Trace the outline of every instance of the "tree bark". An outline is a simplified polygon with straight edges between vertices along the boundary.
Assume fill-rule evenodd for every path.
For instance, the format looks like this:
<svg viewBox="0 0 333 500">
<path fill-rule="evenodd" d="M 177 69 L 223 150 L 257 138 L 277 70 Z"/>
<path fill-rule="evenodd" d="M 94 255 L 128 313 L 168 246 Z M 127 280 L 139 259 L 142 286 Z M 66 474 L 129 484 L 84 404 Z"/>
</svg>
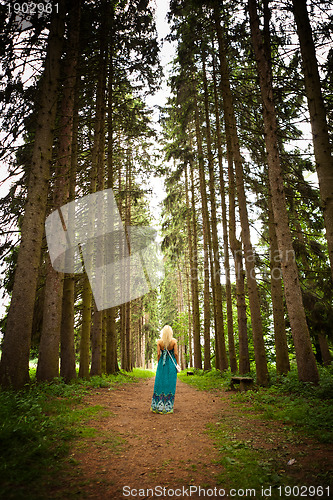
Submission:
<svg viewBox="0 0 333 500">
<path fill-rule="evenodd" d="M 308 104 L 311 125 L 315 158 L 325 225 L 332 276 L 333 278 L 333 166 L 332 147 L 330 143 L 326 113 L 324 101 L 321 89 L 321 85 L 311 27 L 308 15 L 306 0 L 293 0 L 293 9 L 301 50 L 306 93 Z"/>
<path fill-rule="evenodd" d="M 228 362 L 225 343 L 224 327 L 223 306 L 221 276 L 219 257 L 219 247 L 217 229 L 216 200 L 215 189 L 214 170 L 212 149 L 211 142 L 211 132 L 209 111 L 208 94 L 206 71 L 205 62 L 205 58 L 203 55 L 203 66 L 202 70 L 203 74 L 204 100 L 206 128 L 206 135 L 209 177 L 210 202 L 211 210 L 210 226 L 211 230 L 211 253 L 212 257 L 211 266 L 213 279 L 212 280 L 215 290 L 215 294 L 214 309 L 216 322 L 215 337 L 219 352 L 219 364 L 215 366 L 224 372 L 228 367 Z"/>
<path fill-rule="evenodd" d="M 183 286 L 182 273 L 180 268 L 179 261 L 177 263 L 177 304 L 178 318 L 182 318 L 184 313 L 184 293 Z M 179 336 L 178 348 L 179 360 L 179 364 L 182 370 L 185 368 L 185 343 L 184 334 L 181 329 Z"/>
<path fill-rule="evenodd" d="M 204 263 L 204 370 L 211 370 L 210 355 L 210 306 L 209 283 L 209 244 L 210 234 L 206 187 L 206 181 L 205 177 L 203 156 L 202 139 L 200 124 L 199 113 L 197 101 L 196 89 L 194 89 L 195 124 L 198 158 L 198 163 L 202 209 L 203 227 L 203 241 Z M 217 352 L 217 359 L 218 357 L 218 350 Z"/>
<path fill-rule="evenodd" d="M 60 363 L 60 375 L 67 381 L 77 377 L 76 370 L 74 328 L 74 321 L 75 281 L 74 274 L 65 274 L 64 280 L 62 312 Z M 75 200 L 76 171 L 78 156 L 78 109 L 79 105 L 78 80 L 79 80 L 75 74 L 75 86 L 74 99 L 73 122 L 72 141 L 71 152 L 71 161 L 69 185 L 69 201 Z M 74 58 L 78 56 L 79 46 L 80 25 L 81 13 L 81 0 L 78 0 L 76 7 L 76 30 L 74 29 L 73 37 L 74 41 L 73 54 Z"/>
<path fill-rule="evenodd" d="M 63 16 L 65 11 L 64 0 L 59 1 L 59 15 L 54 12 L 51 22 L 45 65 L 39 94 L 40 98 L 40 106 L 38 114 L 32 155 L 27 198 L 21 232 L 21 240 L 10 307 L 8 314 L 6 332 L 3 342 L 0 366 L 0 382 L 3 387 L 11 386 L 15 388 L 20 388 L 29 381 L 29 357 L 34 306 L 44 227 L 49 182 L 57 98 L 59 86 L 60 62 L 63 46 L 64 20 Z"/>
<path fill-rule="evenodd" d="M 199 299 L 198 276 L 198 252 L 197 243 L 198 239 L 197 232 L 197 223 L 195 207 L 195 196 L 194 173 L 193 157 L 191 155 L 189 160 L 190 170 L 191 200 L 192 228 L 193 226 L 193 263 L 191 269 L 192 302 L 193 306 L 193 335 L 194 357 L 194 368 L 202 369 L 201 341 L 200 343 L 200 320 Z"/>
<path fill-rule="evenodd" d="M 74 99 L 76 84 L 76 79 L 78 55 L 80 7 L 80 2 L 76 1 L 72 6 L 68 25 L 69 35 L 69 47 L 64 64 L 64 72 L 63 95 L 61 103 L 58 156 L 53 194 L 53 209 L 59 209 L 68 201 L 71 163 L 73 127 Z M 38 381 L 49 380 L 59 376 L 59 351 L 62 317 L 62 301 L 64 281 L 64 274 L 55 270 L 48 257 L 47 262 L 47 273 L 46 277 L 42 335 L 40 341 L 40 347 L 36 377 Z"/>
<path fill-rule="evenodd" d="M 324 366 L 330 366 L 332 361 L 332 357 L 330 352 L 328 343 L 327 338 L 324 332 L 319 332 L 318 335 L 318 340 L 321 353 L 322 357 L 322 361 Z"/>
<path fill-rule="evenodd" d="M 276 369 L 278 374 L 286 374 L 290 369 L 287 340 L 285 326 L 284 311 L 283 294 L 281 269 L 278 246 L 275 227 L 271 197 L 269 192 L 268 201 L 268 218 L 270 249 L 270 262 L 271 284 L 271 294 L 273 314 L 276 363 Z"/>
<path fill-rule="evenodd" d="M 63 290 L 62 316 L 61 333 L 60 360 L 60 376 L 68 381 L 76 377 L 76 370 L 74 328 L 74 316 L 75 286 L 76 280 L 74 274 L 65 274 Z M 73 131 L 72 150 L 70 177 L 69 201 L 75 200 L 76 170 L 78 156 L 77 152 L 78 148 L 77 138 L 78 132 L 78 86 L 76 80 L 76 91 L 74 101 Z"/>
<path fill-rule="evenodd" d="M 131 301 L 127 301 L 125 304 L 125 320 L 124 324 L 125 328 L 124 332 L 125 338 L 125 352 L 126 352 L 124 369 L 130 372 L 133 368 L 133 361 L 132 357 L 133 347 L 132 331 L 131 326 Z M 126 192 L 125 203 L 125 228 L 130 226 L 131 222 L 131 191 L 132 189 L 131 148 L 127 152 L 125 187 Z M 131 284 L 130 282 L 131 278 L 128 266 L 126 266 L 125 285 L 129 291 Z M 129 255 L 131 255 L 131 247 L 129 238 L 127 238 L 127 244 L 129 251 Z"/>
<path fill-rule="evenodd" d="M 243 266 L 242 251 L 242 247 L 241 242 L 237 239 L 236 234 L 235 199 L 235 184 L 233 164 L 232 149 L 230 143 L 230 138 L 227 137 L 227 154 L 228 168 L 229 190 L 229 232 L 230 246 L 234 259 L 236 286 L 236 299 L 237 311 L 238 329 L 239 351 L 239 374 L 245 374 L 250 372 L 250 365 L 248 343 L 247 322 L 245 292 L 245 274 Z"/>
<path fill-rule="evenodd" d="M 114 14 L 114 4 L 113 1 L 111 5 L 110 22 L 109 62 L 108 96 L 107 121 L 108 138 L 107 145 L 107 187 L 113 189 L 114 187 L 114 133 L 113 118 L 114 94 L 113 96 L 114 74 L 113 58 L 114 48 L 113 32 Z M 116 321 L 116 316 L 117 308 L 113 307 L 108 310 L 107 317 L 107 328 L 106 351 L 106 373 L 111 374 L 115 373 L 119 370 L 117 358 L 117 344 Z M 113 261 L 113 253 L 110 256 L 110 260 Z M 108 251 L 113 252 L 113 247 Z"/>
<path fill-rule="evenodd" d="M 101 366 L 102 374 L 106 374 L 106 349 L 107 329 L 107 315 L 105 310 L 103 311 L 102 326 L 102 343 L 101 362 Z"/>
<path fill-rule="evenodd" d="M 191 293 L 192 311 L 193 333 L 194 339 L 199 339 L 198 343 L 200 348 L 200 314 L 199 309 L 198 288 L 197 251 L 197 247 L 194 243 L 194 238 L 196 238 L 196 230 L 192 225 L 196 224 L 195 213 L 192 206 L 190 208 L 189 193 L 188 170 L 188 166 L 186 163 L 184 168 L 185 178 L 185 185 L 186 211 L 187 233 L 188 237 L 189 253 L 190 273 Z M 192 351 L 191 326 L 189 320 L 189 365 L 192 366 Z M 191 158 L 189 161 L 193 161 Z"/>
<path fill-rule="evenodd" d="M 226 284 L 227 323 L 228 333 L 228 347 L 230 367 L 232 373 L 237 372 L 237 361 L 235 348 L 233 320 L 232 299 L 230 274 L 229 251 L 228 225 L 227 220 L 227 213 L 226 202 L 225 185 L 223 169 L 223 160 L 221 134 L 218 99 L 215 65 L 213 58 L 213 73 L 214 95 L 215 118 L 216 126 L 216 133 L 217 149 L 219 168 L 219 176 L 221 200 L 222 218 L 223 240 L 224 264 Z M 246 315 L 245 317 L 245 332 L 246 330 Z"/>
<path fill-rule="evenodd" d="M 75 289 L 75 280 L 74 276 L 66 276 L 63 289 L 62 314 L 61 330 L 60 369 L 60 376 L 67 382 L 76 378 L 76 365 L 75 354 L 74 331 L 74 311 Z"/>
<path fill-rule="evenodd" d="M 97 87 L 95 125 L 94 136 L 94 142 L 92 154 L 92 165 L 91 192 L 93 193 L 104 189 L 105 163 L 105 136 L 106 96 L 106 81 L 107 59 L 107 31 L 106 20 L 104 19 L 101 24 L 100 31 L 100 39 L 99 70 Z M 103 320 L 104 310 L 98 310 L 94 302 L 93 326 L 91 332 L 91 354 L 92 358 L 90 371 L 90 375 L 101 375 L 102 371 L 102 336 Z M 100 252 L 101 248 L 95 248 L 96 252 Z M 105 256 L 101 255 L 101 259 Z"/>
<path fill-rule="evenodd" d="M 188 351 L 186 347 L 187 360 L 186 369 L 188 366 L 192 367 L 192 334 L 193 328 L 192 319 L 193 315 L 191 309 L 190 286 L 190 276 L 189 267 L 188 267 L 190 263 L 188 255 L 187 254 L 186 263 L 186 282 L 187 300 L 187 304 L 188 326 Z"/>
<path fill-rule="evenodd" d="M 256 0 L 249 0 L 249 5 L 252 40 L 256 58 L 263 104 L 263 111 L 269 178 L 276 231 L 283 275 L 285 295 L 288 312 L 295 348 L 299 380 L 317 383 L 319 378 L 304 310 L 297 266 L 295 260 L 289 224 L 277 138 L 277 123 L 274 102 L 271 67 L 270 66 L 270 54 L 265 53 L 259 26 L 259 21 L 257 13 Z"/>
<path fill-rule="evenodd" d="M 258 384 L 264 386 L 268 385 L 268 373 L 261 316 L 259 292 L 256 279 L 255 266 L 255 257 L 251 241 L 243 174 L 242 157 L 241 157 L 232 95 L 229 78 L 229 69 L 218 8 L 217 2 L 214 9 L 215 22 L 219 46 L 219 50 L 221 77 L 221 85 L 223 101 L 224 115 L 226 126 L 226 134 L 230 135 L 230 142 L 232 149 L 235 169 L 237 188 L 237 194 L 242 232 L 242 239 L 244 247 L 244 253 L 247 283 L 251 316 L 252 330 L 255 356 L 257 380 Z"/>
<path fill-rule="evenodd" d="M 90 354 L 90 332 L 91 328 L 92 306 L 92 293 L 89 281 L 86 273 L 83 278 L 82 297 L 82 321 L 81 325 L 80 346 L 80 355 L 79 378 L 89 378 Z"/>
<path fill-rule="evenodd" d="M 117 308 L 113 307 L 108 310 L 107 323 L 107 339 L 106 362 L 106 374 L 113 374 L 119 371 L 117 356 L 117 337 L 115 317 L 116 315 L 116 309 Z"/>
</svg>

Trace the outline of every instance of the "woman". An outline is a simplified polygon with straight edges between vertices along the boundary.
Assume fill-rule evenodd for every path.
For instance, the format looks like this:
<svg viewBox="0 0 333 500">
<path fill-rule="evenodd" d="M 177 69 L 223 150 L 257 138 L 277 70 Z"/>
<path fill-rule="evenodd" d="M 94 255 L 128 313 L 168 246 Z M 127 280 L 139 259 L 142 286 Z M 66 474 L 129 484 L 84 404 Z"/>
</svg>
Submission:
<svg viewBox="0 0 333 500">
<path fill-rule="evenodd" d="M 157 347 L 158 363 L 152 400 L 151 409 L 152 412 L 162 414 L 173 413 L 177 376 L 177 371 L 176 364 L 178 364 L 178 357 L 177 342 L 173 335 L 172 329 L 169 325 L 165 325 L 161 332 L 160 338 L 157 342 Z"/>
</svg>

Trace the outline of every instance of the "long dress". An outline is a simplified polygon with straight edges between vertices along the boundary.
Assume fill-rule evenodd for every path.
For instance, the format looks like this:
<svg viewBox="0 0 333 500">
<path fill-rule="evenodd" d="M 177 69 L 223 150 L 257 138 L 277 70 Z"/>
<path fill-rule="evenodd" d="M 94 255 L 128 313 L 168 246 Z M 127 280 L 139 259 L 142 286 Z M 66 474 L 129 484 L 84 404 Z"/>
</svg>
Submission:
<svg viewBox="0 0 333 500">
<path fill-rule="evenodd" d="M 173 409 L 175 396 L 177 377 L 177 370 L 175 366 L 177 364 L 174 353 L 174 349 L 171 349 L 169 352 L 173 360 L 170 357 L 166 348 L 161 353 L 157 368 L 155 380 L 154 389 L 151 406 L 151 411 L 155 413 L 165 414 L 169 413 L 173 413 Z"/>
</svg>

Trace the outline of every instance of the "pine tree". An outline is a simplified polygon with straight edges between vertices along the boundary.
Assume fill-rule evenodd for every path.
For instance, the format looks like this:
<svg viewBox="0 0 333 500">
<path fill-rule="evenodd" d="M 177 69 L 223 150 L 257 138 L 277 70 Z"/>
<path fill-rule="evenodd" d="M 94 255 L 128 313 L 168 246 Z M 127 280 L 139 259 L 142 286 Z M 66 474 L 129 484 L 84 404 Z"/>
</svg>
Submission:
<svg viewBox="0 0 333 500">
<path fill-rule="evenodd" d="M 223 103 L 226 134 L 230 136 L 230 144 L 232 151 L 237 187 L 237 194 L 242 232 L 242 240 L 244 248 L 244 253 L 247 283 L 249 298 L 256 364 L 257 380 L 259 384 L 264 386 L 268 384 L 268 373 L 266 356 L 264 343 L 258 286 L 255 273 L 255 258 L 251 241 L 248 215 L 245 191 L 244 186 L 244 178 L 242 161 L 236 123 L 233 99 L 230 86 L 228 62 L 222 28 L 220 22 L 220 16 L 217 2 L 214 5 L 214 16 L 219 48 L 219 52 L 221 79 L 221 88 L 223 99 Z"/>
<path fill-rule="evenodd" d="M 293 0 L 293 11 L 296 22 L 302 57 L 306 94 L 310 116 L 311 125 L 316 166 L 321 196 L 326 232 L 332 276 L 333 278 L 333 166 L 332 148 L 330 143 L 326 113 L 315 50 L 311 27 L 307 10 L 307 4 L 306 0 Z"/>
<path fill-rule="evenodd" d="M 40 99 L 30 172 L 27 198 L 21 232 L 21 240 L 16 269 L 14 285 L 9 313 L 8 314 L 6 332 L 3 344 L 0 366 L 0 381 L 3 386 L 11 386 L 19 388 L 29 381 L 29 358 L 32 324 L 37 281 L 40 260 L 46 210 L 54 129 L 56 114 L 56 105 L 59 86 L 60 60 L 63 51 L 64 15 L 64 2 L 60 1 L 58 15 L 55 10 L 50 27 L 47 51 L 39 95 Z"/>
<path fill-rule="evenodd" d="M 313 353 L 303 305 L 297 267 L 295 262 L 290 230 L 289 228 L 282 174 L 278 148 L 276 114 L 275 114 L 270 57 L 267 47 L 269 42 L 266 35 L 265 46 L 263 43 L 261 34 L 259 30 L 259 22 L 255 0 L 249 0 L 249 10 L 250 14 L 252 39 L 257 62 L 263 106 L 263 111 L 265 130 L 265 137 L 273 211 L 284 282 L 285 295 L 294 342 L 298 369 L 299 379 L 305 381 L 318 382 L 318 372 Z"/>
</svg>

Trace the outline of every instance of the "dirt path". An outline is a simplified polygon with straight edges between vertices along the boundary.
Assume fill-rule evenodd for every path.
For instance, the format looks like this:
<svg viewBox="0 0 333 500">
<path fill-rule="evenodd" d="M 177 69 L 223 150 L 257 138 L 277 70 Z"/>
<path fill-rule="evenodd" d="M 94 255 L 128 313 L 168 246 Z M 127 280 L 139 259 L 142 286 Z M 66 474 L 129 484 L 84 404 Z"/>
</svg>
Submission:
<svg viewBox="0 0 333 500">
<path fill-rule="evenodd" d="M 89 423 L 93 434 L 77 441 L 73 447 L 67 472 L 62 482 L 53 493 L 52 498 L 84 498 L 102 500 L 133 498 L 169 498 L 174 494 L 174 498 L 186 498 L 192 487 L 190 499 L 206 498 L 195 493 L 195 487 L 205 488 L 207 495 L 215 488 L 220 489 L 226 486 L 216 480 L 224 468 L 219 461 L 221 457 L 207 432 L 207 423 L 215 424 L 221 419 L 228 424 L 231 431 L 240 439 L 250 439 L 254 449 L 271 449 L 285 464 L 293 457 L 297 457 L 297 463 L 291 473 L 298 480 L 314 481 L 317 467 L 333 468 L 333 449 L 308 440 L 297 443 L 281 442 L 281 430 L 278 422 L 266 422 L 244 415 L 230 405 L 229 394 L 222 391 L 208 392 L 200 391 L 178 380 L 177 385 L 174 415 L 153 414 L 149 410 L 153 389 L 154 379 L 147 379 L 134 384 L 125 384 L 115 390 L 101 389 L 94 391 L 85 398 L 85 404 L 102 406 L 105 411 Z M 151 492 L 155 487 L 155 497 Z M 208 497 L 216 499 L 216 494 Z"/>
</svg>

